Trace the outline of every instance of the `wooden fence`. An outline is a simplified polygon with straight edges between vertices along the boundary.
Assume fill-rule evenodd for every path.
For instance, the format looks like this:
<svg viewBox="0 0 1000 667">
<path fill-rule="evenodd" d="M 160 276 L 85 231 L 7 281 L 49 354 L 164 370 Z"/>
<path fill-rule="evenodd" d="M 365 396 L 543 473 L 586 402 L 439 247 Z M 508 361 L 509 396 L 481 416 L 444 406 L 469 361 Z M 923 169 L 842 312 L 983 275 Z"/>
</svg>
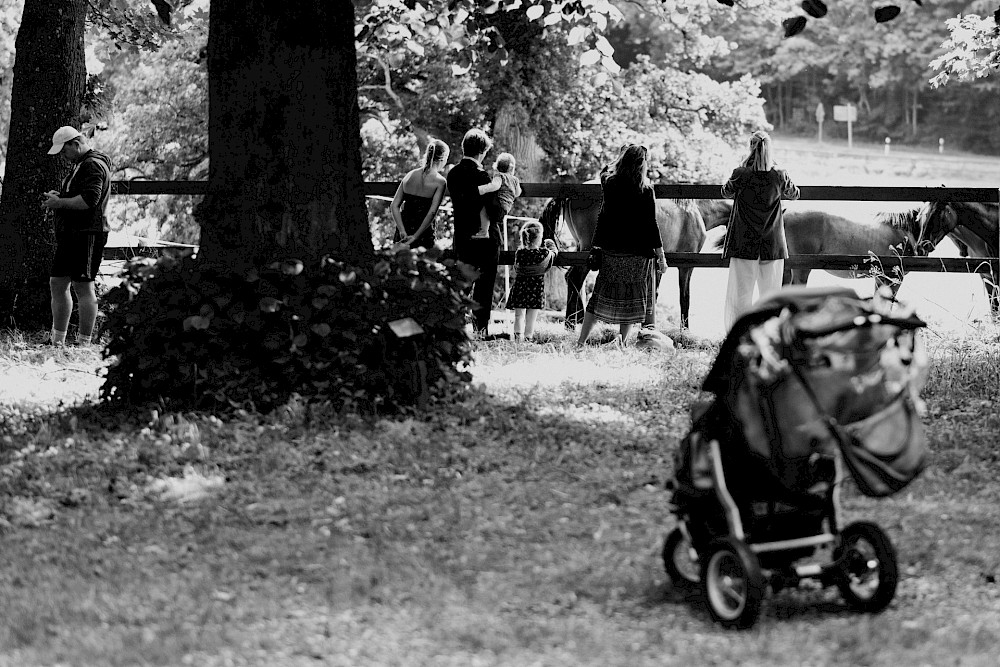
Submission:
<svg viewBox="0 0 1000 667">
<path fill-rule="evenodd" d="M 1000 258 L 955 258 L 901 257 L 893 255 L 795 255 L 785 261 L 786 268 L 804 268 L 840 270 L 859 268 L 863 270 L 872 264 L 879 265 L 887 274 L 899 265 L 908 271 L 969 273 L 973 272 L 1000 276 Z M 996 203 L 1000 200 L 1000 190 L 993 188 L 819 186 L 818 186 L 800 186 L 801 200 L 926 202 L 941 201 Z M 114 181 L 111 194 L 120 195 L 206 195 L 208 190 L 207 181 Z M 600 184 L 524 183 L 522 187 L 522 197 L 539 198 L 566 197 L 601 197 Z M 719 199 L 721 186 L 697 184 L 655 184 L 656 198 L 697 199 Z M 713 267 L 718 268 L 729 265 L 718 253 L 666 253 L 669 266 Z M 399 184 L 395 182 L 365 182 L 365 196 L 392 196 Z M 561 252 L 556 264 L 563 266 L 584 265 L 587 252 Z M 123 259 L 150 249 L 109 247 L 105 251 L 105 259 Z M 513 251 L 503 251 L 500 264 L 513 264 Z"/>
</svg>

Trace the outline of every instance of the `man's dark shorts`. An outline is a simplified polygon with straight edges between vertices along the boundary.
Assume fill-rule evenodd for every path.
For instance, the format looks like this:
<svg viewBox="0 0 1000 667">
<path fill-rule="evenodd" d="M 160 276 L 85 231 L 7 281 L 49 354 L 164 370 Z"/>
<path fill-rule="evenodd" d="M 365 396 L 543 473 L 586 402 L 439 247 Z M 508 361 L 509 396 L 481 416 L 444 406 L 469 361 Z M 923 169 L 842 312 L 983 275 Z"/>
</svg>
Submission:
<svg viewBox="0 0 1000 667">
<path fill-rule="evenodd" d="M 56 235 L 57 246 L 50 273 L 50 277 L 68 277 L 74 282 L 92 282 L 98 274 L 99 268 L 103 258 L 103 252 L 108 240 L 108 233 L 95 233 L 63 232 Z"/>
</svg>

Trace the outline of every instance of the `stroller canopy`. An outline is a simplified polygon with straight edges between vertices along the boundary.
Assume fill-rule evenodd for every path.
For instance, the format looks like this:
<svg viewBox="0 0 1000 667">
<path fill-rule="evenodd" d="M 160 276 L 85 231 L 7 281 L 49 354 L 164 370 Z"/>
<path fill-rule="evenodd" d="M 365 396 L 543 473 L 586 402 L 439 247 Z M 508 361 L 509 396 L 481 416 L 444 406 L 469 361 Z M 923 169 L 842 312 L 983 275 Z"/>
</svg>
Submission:
<svg viewBox="0 0 1000 667">
<path fill-rule="evenodd" d="M 918 394 L 926 375 L 927 363 L 915 331 L 926 324 L 901 306 L 876 297 L 862 300 L 850 288 L 785 288 L 760 302 L 733 325 L 702 387 L 715 394 L 742 434 L 742 440 L 753 453 L 767 460 L 777 481 L 794 491 L 807 479 L 805 462 L 839 448 L 861 492 L 880 497 L 898 491 L 915 478 L 925 464 L 926 448 L 918 411 L 921 404 Z"/>
</svg>

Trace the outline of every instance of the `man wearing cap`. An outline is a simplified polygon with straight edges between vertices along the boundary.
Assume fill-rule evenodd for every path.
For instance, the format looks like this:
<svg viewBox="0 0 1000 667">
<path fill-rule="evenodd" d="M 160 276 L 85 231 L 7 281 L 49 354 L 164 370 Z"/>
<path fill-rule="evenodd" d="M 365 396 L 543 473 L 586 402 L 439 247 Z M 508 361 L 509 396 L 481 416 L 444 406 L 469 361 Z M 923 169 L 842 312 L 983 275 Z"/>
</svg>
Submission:
<svg viewBox="0 0 1000 667">
<path fill-rule="evenodd" d="M 55 220 L 56 250 L 50 273 L 50 285 L 52 320 L 51 341 L 52 345 L 65 345 L 72 308 L 71 285 L 77 296 L 79 308 L 78 345 L 90 345 L 96 322 L 97 302 L 94 281 L 100 265 L 110 229 L 107 223 L 105 212 L 110 192 L 111 164 L 108 156 L 91 148 L 82 134 L 71 126 L 62 126 L 54 133 L 48 154 L 61 156 L 74 166 L 59 189 L 43 193 L 42 207 L 53 211 Z"/>
</svg>

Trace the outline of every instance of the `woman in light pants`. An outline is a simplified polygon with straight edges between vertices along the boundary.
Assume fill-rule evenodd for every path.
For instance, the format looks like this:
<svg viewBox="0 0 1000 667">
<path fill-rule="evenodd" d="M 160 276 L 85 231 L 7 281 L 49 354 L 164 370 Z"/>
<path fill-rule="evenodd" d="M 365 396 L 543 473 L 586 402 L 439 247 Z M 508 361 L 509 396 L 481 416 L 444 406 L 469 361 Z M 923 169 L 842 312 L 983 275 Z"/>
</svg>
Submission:
<svg viewBox="0 0 1000 667">
<path fill-rule="evenodd" d="M 770 137 L 764 131 L 757 131 L 750 136 L 749 153 L 722 188 L 722 196 L 734 200 L 722 256 L 730 260 L 724 322 L 727 332 L 741 315 L 752 305 L 755 285 L 762 296 L 780 287 L 785 259 L 788 255 L 783 222 L 781 199 L 792 200 L 799 198 L 799 191 L 784 170 L 776 168 L 772 156 Z"/>
</svg>

